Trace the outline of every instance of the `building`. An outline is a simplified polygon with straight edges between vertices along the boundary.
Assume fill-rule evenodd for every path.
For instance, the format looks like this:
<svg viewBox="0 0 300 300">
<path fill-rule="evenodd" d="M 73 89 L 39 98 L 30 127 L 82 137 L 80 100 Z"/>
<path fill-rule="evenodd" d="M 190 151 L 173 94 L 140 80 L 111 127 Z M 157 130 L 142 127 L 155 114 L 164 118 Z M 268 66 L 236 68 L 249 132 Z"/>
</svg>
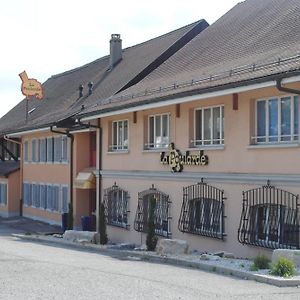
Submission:
<svg viewBox="0 0 300 300">
<path fill-rule="evenodd" d="M 23 100 L 0 120 L 0 131 L 3 137 L 8 136 L 20 140 L 22 144 L 23 154 L 20 177 L 23 185 L 18 198 L 22 200 L 23 215 L 27 217 L 61 225 L 62 214 L 68 210 L 68 204 L 73 203 L 75 223 L 75 228 L 81 228 L 80 216 L 94 216 L 96 208 L 96 180 L 93 172 L 98 168 L 96 156 L 97 138 L 100 128 L 97 120 L 83 124 L 75 121 L 77 113 L 90 106 L 98 106 L 108 98 L 138 82 L 161 64 L 208 26 L 205 20 L 201 20 L 145 42 L 122 50 L 122 41 L 119 34 L 113 34 L 110 41 L 110 54 L 86 65 L 51 77 L 43 85 L 44 97 L 42 101 L 33 99 L 28 102 L 28 109 L 26 113 L 27 100 Z M 13 199 L 9 196 L 2 208 L 10 206 Z"/>
<path fill-rule="evenodd" d="M 100 119 L 103 133 L 102 140 L 102 166 L 99 170 L 102 186 L 102 200 L 106 204 L 108 223 L 108 236 L 115 241 L 145 242 L 149 201 L 153 196 L 156 200 L 156 233 L 161 236 L 187 240 L 192 248 L 204 251 L 226 250 L 241 256 L 253 256 L 268 249 L 279 248 L 299 248 L 299 117 L 300 63 L 299 24 L 300 3 L 296 1 L 253 0 L 240 3 L 138 83 L 119 94 L 112 97 L 99 108 L 90 107 L 77 116 L 84 122 Z"/>
<path fill-rule="evenodd" d="M 204 251 L 225 250 L 246 258 L 276 248 L 299 248 L 299 197 L 300 189 L 299 156 L 300 24 L 300 2 L 295 0 L 248 0 L 238 4 L 216 22 L 203 30 L 167 57 L 160 52 L 152 57 L 165 57 L 158 64 L 144 72 L 145 65 L 139 67 L 139 76 L 132 74 L 129 83 L 123 82 L 116 88 L 117 78 L 111 91 L 103 94 L 111 81 L 107 74 L 99 83 L 91 93 L 70 96 L 64 102 L 65 110 L 54 111 L 47 115 L 33 118 L 27 126 L 2 131 L 10 136 L 22 138 L 24 153 L 24 214 L 36 218 L 39 211 L 41 219 L 60 221 L 56 207 L 65 207 L 70 198 L 64 196 L 63 188 L 68 185 L 66 195 L 72 191 L 77 226 L 81 214 L 90 214 L 91 198 L 97 211 L 100 200 L 105 204 L 109 238 L 114 242 L 145 243 L 150 198 L 156 200 L 156 232 L 158 236 L 188 240 L 192 248 Z M 46 92 L 64 94 L 56 88 L 85 79 L 85 86 L 92 76 L 84 77 L 83 73 L 91 68 L 84 67 L 55 77 L 45 83 Z M 46 143 L 52 160 L 47 165 L 47 156 L 35 161 L 37 155 Z M 55 205 L 55 216 L 40 205 L 48 202 Z M 123 58 L 111 74 L 120 79 Z M 152 53 L 157 47 L 155 39 L 148 42 L 154 46 L 140 45 Z M 72 160 L 65 153 L 68 142 L 72 141 Z M 89 190 L 75 188 L 96 184 L 93 197 Z M 44 112 L 50 101 L 44 103 L 40 112 Z M 127 61 L 126 72 L 134 66 Z M 95 173 L 95 183 L 88 182 Z M 26 152 L 31 160 L 26 163 Z M 57 205 L 55 199 L 63 199 Z"/>
</svg>

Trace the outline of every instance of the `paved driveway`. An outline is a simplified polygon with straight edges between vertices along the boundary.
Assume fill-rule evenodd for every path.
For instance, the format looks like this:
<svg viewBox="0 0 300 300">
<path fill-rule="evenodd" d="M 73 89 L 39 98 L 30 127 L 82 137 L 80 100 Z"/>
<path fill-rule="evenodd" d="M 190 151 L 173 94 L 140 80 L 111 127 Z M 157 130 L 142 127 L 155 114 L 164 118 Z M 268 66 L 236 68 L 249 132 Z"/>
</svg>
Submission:
<svg viewBox="0 0 300 300">
<path fill-rule="evenodd" d="M 121 259 L 100 254 L 63 247 L 22 241 L 9 235 L 10 231 L 16 232 L 22 222 L 10 223 L 1 220 L 0 225 L 0 299 L 101 299 L 105 300 L 124 299 L 179 299 L 183 300 L 202 299 L 250 299 L 286 299 L 291 300 L 300 298 L 300 288 L 281 288 L 259 283 L 192 269 L 140 261 L 135 258 L 127 257 Z"/>
</svg>

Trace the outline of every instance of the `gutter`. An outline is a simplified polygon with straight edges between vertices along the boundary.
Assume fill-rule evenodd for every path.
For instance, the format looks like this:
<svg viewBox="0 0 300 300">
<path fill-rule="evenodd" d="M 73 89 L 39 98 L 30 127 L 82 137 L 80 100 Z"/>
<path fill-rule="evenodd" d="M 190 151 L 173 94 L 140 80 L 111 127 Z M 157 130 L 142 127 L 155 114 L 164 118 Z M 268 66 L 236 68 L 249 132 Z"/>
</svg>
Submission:
<svg viewBox="0 0 300 300">
<path fill-rule="evenodd" d="M 87 113 L 80 118 L 84 121 L 87 121 L 103 117 L 127 113 L 149 109 L 163 107 L 176 104 L 180 104 L 188 102 L 212 98 L 215 97 L 230 95 L 236 93 L 246 92 L 258 89 L 270 87 L 276 87 L 278 76 L 270 76 L 270 81 L 260 81 L 263 79 L 254 79 L 250 82 L 239 82 L 232 84 L 228 84 L 225 86 L 218 86 L 209 88 L 202 90 L 196 90 L 163 97 L 152 98 L 138 102 L 133 103 L 125 104 L 119 107 L 119 108 L 115 106 L 103 109 L 99 112 L 95 112 Z M 300 81 L 300 76 L 298 72 L 295 76 L 288 75 L 282 80 L 284 84 Z"/>
<path fill-rule="evenodd" d="M 300 95 L 300 90 L 293 89 L 285 87 L 282 86 L 282 82 L 283 78 L 281 77 L 276 79 L 276 88 L 280 91 L 286 92 L 289 93 L 296 94 Z"/>
<path fill-rule="evenodd" d="M 51 132 L 63 135 L 66 135 L 69 139 L 70 137 L 71 142 L 70 157 L 70 202 L 73 207 L 73 155 L 74 135 L 68 132 L 69 131 L 62 132 L 64 131 L 58 131 L 53 129 L 53 126 L 50 126 L 50 130 Z"/>
</svg>

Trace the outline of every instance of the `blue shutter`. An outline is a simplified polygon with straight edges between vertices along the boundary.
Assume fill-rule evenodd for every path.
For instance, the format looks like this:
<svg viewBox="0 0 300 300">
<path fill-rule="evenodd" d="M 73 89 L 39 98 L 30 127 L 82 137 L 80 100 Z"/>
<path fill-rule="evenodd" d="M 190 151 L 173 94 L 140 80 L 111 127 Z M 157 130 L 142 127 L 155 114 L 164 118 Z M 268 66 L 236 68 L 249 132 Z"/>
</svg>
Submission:
<svg viewBox="0 0 300 300">
<path fill-rule="evenodd" d="M 62 212 L 68 212 L 68 188 L 67 186 L 63 186 L 62 189 Z"/>
</svg>

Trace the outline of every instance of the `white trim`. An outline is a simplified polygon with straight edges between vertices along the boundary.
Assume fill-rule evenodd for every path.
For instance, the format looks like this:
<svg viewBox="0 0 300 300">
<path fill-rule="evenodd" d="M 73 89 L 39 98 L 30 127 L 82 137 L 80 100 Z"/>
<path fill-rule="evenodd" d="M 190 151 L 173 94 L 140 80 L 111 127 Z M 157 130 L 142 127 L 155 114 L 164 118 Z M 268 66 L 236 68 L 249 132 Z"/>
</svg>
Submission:
<svg viewBox="0 0 300 300">
<path fill-rule="evenodd" d="M 21 136 L 30 134 L 34 133 L 50 131 L 50 127 L 45 127 L 47 128 L 36 129 L 24 131 L 14 132 L 16 133 L 12 133 L 5 135 L 8 137 L 21 137 Z"/>
<path fill-rule="evenodd" d="M 191 96 L 182 97 L 154 103 L 145 104 L 124 109 L 121 109 L 104 113 L 100 113 L 95 115 L 82 118 L 82 121 L 87 121 L 99 118 L 122 114 L 149 109 L 162 107 L 177 104 L 206 99 L 222 96 L 229 95 L 233 93 L 238 93 L 250 91 L 263 88 L 272 87 L 276 86 L 276 80 L 270 81 L 249 85 L 217 91 L 209 93 L 210 92 Z M 282 84 L 292 83 L 300 81 L 300 76 L 296 76 L 282 80 Z"/>
<path fill-rule="evenodd" d="M 266 184 L 269 179 L 272 184 L 287 186 L 294 186 L 299 187 L 300 181 L 300 174 L 272 174 L 268 173 L 264 174 L 258 173 L 237 173 L 215 172 L 211 173 L 207 172 L 189 172 L 173 173 L 169 171 L 144 171 L 134 170 L 130 171 L 114 170 L 101 170 L 100 173 L 103 178 L 123 179 L 144 180 L 157 180 L 161 181 L 184 182 L 188 182 L 193 181 L 198 182 L 200 178 L 205 178 L 206 181 L 211 181 L 219 183 L 242 184 Z M 95 170 L 94 174 L 99 174 L 99 170 Z"/>
</svg>

